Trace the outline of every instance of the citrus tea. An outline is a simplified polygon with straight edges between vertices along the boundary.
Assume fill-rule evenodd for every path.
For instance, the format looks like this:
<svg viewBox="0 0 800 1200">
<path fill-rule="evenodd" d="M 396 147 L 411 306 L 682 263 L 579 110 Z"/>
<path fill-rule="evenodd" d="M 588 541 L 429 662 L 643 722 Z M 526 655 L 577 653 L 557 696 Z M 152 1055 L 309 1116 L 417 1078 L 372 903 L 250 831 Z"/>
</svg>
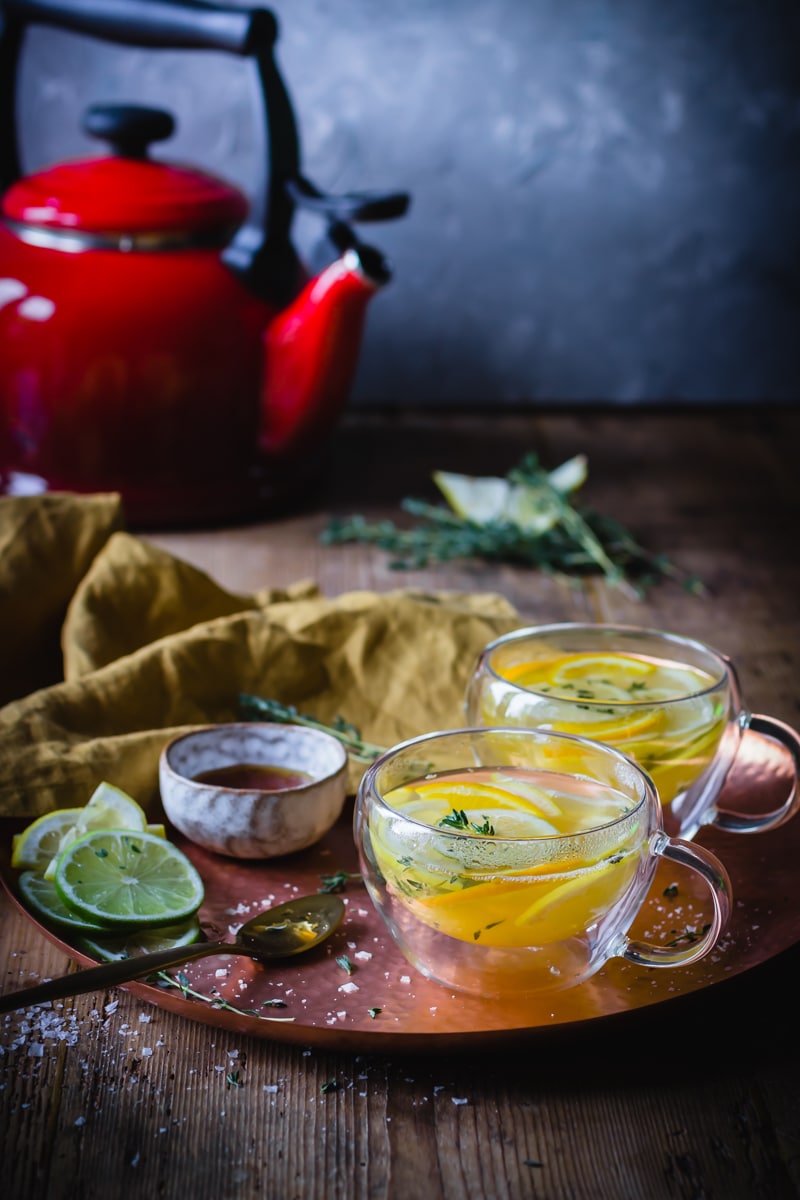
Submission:
<svg viewBox="0 0 800 1200">
<path fill-rule="evenodd" d="M 652 778 L 664 809 L 664 825 L 670 835 L 691 839 L 702 825 L 713 824 L 730 832 L 751 833 L 774 828 L 793 816 L 800 804 L 800 735 L 774 717 L 750 713 L 744 705 L 735 668 L 729 659 L 704 643 L 675 634 L 630 626 L 566 623 L 518 629 L 491 642 L 479 656 L 466 689 L 465 712 L 471 726 L 503 725 L 559 731 L 587 737 L 625 752 Z M 718 803 L 722 789 L 746 734 L 766 737 L 784 748 L 790 769 L 790 786 L 780 806 L 765 812 L 754 794 L 751 812 L 734 812 Z"/>
<path fill-rule="evenodd" d="M 617 747 L 632 756 L 651 776 L 665 806 L 685 792 L 710 768 L 727 723 L 727 690 L 719 688 L 719 678 L 697 666 L 643 654 L 581 651 L 546 655 L 499 667 L 497 680 L 488 680 L 482 691 L 479 716 L 482 725 L 513 723 L 523 715 L 536 725 L 589 737 Z M 523 702 L 503 684 L 507 682 L 526 692 Z"/>
<path fill-rule="evenodd" d="M 637 858 L 642 852 L 640 821 L 620 821 L 635 806 L 622 793 L 589 780 L 518 767 L 498 769 L 481 767 L 437 773 L 386 793 L 386 806 L 420 825 L 409 839 L 408 827 L 392 821 L 376 822 L 372 832 L 375 855 L 388 886 L 404 897 L 408 908 L 421 922 L 451 937 L 488 946 L 549 945 L 581 935 L 588 918 L 597 920 L 624 895 L 636 873 Z M 596 828 L 600 831 L 580 849 L 567 857 L 548 854 L 548 840 Z M 543 839 L 534 857 L 525 839 Z M 512 844 L 499 859 L 496 838 Z M 469 838 L 442 837 L 443 831 L 466 832 Z"/>
<path fill-rule="evenodd" d="M 727 877 L 719 862 L 705 851 L 670 840 L 662 830 L 660 804 L 651 780 L 627 756 L 590 740 L 561 733 L 515 728 L 483 728 L 429 734 L 393 748 L 368 768 L 358 789 L 354 830 L 367 891 L 403 953 L 422 973 L 446 985 L 492 997 L 569 987 L 588 978 L 613 956 L 624 956 L 646 966 L 670 966 L 702 956 L 716 940 L 727 915 Z M 699 943 L 691 948 L 659 947 L 629 940 L 626 933 L 644 900 L 661 855 L 700 872 L 709 884 L 714 912 Z"/>
</svg>

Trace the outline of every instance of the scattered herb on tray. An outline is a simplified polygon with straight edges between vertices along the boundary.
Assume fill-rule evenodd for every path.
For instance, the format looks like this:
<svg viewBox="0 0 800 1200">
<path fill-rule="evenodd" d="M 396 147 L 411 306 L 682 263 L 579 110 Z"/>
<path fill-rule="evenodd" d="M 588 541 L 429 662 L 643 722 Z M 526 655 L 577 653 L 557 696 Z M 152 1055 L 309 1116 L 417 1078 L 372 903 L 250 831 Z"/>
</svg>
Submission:
<svg viewBox="0 0 800 1200">
<path fill-rule="evenodd" d="M 532 567 L 578 579 L 595 574 L 641 598 L 652 585 L 668 577 L 679 579 L 686 590 L 699 594 L 706 590 L 698 577 L 682 572 L 666 556 L 649 552 L 620 522 L 573 503 L 572 496 L 587 478 L 587 459 L 580 454 L 550 472 L 540 466 L 537 456 L 530 453 L 504 477 L 476 477 L 438 471 L 432 477 L 448 503 L 446 507 L 407 497 L 400 506 L 421 523 L 407 530 L 388 520 L 372 522 L 359 515 L 332 520 L 320 536 L 325 545 L 357 542 L 373 544 L 393 556 L 390 566 L 395 569 L 421 568 L 430 563 L 462 559 L 480 559 Z"/>
<path fill-rule="evenodd" d="M 352 879 L 356 879 L 361 880 L 362 876 L 357 872 L 349 872 L 342 870 L 338 870 L 332 874 L 324 874 L 320 876 L 321 886 L 317 891 L 321 893 L 339 893 L 345 890 L 347 882 Z"/>
<path fill-rule="evenodd" d="M 693 926 L 687 926 L 682 932 L 673 931 L 677 935 L 665 943 L 669 947 L 674 947 L 683 943 L 693 944 L 706 934 L 710 928 L 710 924 L 706 923 L 699 929 Z"/>
</svg>

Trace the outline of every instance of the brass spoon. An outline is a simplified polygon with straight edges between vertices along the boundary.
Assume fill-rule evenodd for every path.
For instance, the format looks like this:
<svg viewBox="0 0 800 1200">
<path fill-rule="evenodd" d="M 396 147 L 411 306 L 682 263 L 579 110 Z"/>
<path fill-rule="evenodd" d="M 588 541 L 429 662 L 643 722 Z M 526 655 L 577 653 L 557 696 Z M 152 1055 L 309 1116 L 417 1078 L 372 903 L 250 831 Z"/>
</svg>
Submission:
<svg viewBox="0 0 800 1200">
<path fill-rule="evenodd" d="M 0 1012 L 11 1011 L 26 1006 L 106 988 L 203 957 L 218 954 L 244 955 L 259 960 L 286 958 L 311 950 L 335 931 L 343 919 L 345 908 L 342 900 L 336 895 L 322 893 L 294 899 L 259 913 L 240 928 L 233 941 L 202 942 L 158 951 L 93 967 L 0 997 Z"/>
</svg>

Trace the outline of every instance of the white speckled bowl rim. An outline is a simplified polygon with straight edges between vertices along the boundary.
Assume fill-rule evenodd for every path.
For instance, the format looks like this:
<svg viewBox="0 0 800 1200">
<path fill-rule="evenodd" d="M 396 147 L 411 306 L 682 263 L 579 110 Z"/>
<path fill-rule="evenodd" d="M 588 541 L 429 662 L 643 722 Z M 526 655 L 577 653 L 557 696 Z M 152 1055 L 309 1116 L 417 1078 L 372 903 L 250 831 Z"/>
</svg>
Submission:
<svg viewBox="0 0 800 1200">
<path fill-rule="evenodd" d="M 262 722 L 239 722 L 204 726 L 176 736 L 165 745 L 161 753 L 162 765 L 182 781 L 198 788 L 278 796 L 289 792 L 296 794 L 307 790 L 347 769 L 347 752 L 341 742 L 328 733 L 297 725 Z M 258 788 L 237 789 L 218 784 L 205 784 L 192 777 L 200 771 L 230 766 L 243 762 L 241 753 L 234 753 L 229 739 L 233 736 L 238 739 L 242 736 L 253 744 L 260 743 L 270 748 L 270 756 L 261 760 L 250 757 L 249 761 L 295 769 L 311 776 L 309 781 L 291 788 L 262 789 Z M 323 765 L 312 770 L 300 765 L 293 759 L 283 758 L 282 745 L 288 742 L 315 748 L 319 753 Z M 174 761 L 183 752 L 187 755 L 203 750 L 203 765 L 188 768 L 187 763 Z M 280 747 L 276 760 L 274 747 Z"/>
</svg>

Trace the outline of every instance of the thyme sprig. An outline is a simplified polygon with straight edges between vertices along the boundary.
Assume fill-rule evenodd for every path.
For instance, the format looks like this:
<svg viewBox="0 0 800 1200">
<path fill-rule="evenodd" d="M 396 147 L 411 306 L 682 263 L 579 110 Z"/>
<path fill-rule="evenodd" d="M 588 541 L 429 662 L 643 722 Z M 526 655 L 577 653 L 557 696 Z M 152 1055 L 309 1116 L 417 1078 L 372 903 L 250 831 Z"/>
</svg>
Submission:
<svg viewBox="0 0 800 1200">
<path fill-rule="evenodd" d="M 391 569 L 418 569 L 432 563 L 463 559 L 477 559 L 530 567 L 580 580 L 590 575 L 601 574 L 607 582 L 641 599 L 648 587 L 668 577 L 678 579 L 689 592 L 704 592 L 704 585 L 696 576 L 682 572 L 666 556 L 649 551 L 618 521 L 573 503 L 570 494 L 584 478 L 572 469 L 575 459 L 551 473 L 541 467 L 535 454 L 529 454 L 502 479 L 473 478 L 470 483 L 506 485 L 505 494 L 516 502 L 494 510 L 501 515 L 476 520 L 445 506 L 410 497 L 401 501 L 402 509 L 422 522 L 411 528 L 399 528 L 392 520 L 370 521 L 361 515 L 333 519 L 320 536 L 323 544 L 370 543 L 392 555 Z M 559 482 L 559 471 L 572 477 L 566 486 Z"/>
<path fill-rule="evenodd" d="M 385 748 L 374 745 L 363 740 L 358 729 L 339 715 L 330 726 L 307 714 L 301 713 L 295 707 L 270 698 L 264 698 L 242 692 L 238 698 L 240 712 L 244 720 L 265 720 L 289 724 L 296 724 L 326 732 L 337 738 L 345 747 L 354 760 L 364 763 L 370 763 L 383 753 Z"/>
<path fill-rule="evenodd" d="M 495 829 L 487 817 L 483 815 L 483 822 L 480 826 L 475 822 L 469 820 L 464 810 L 453 808 L 451 813 L 439 820 L 438 825 L 442 827 L 446 827 L 461 831 L 467 831 L 471 828 L 478 834 L 495 837 Z"/>
<path fill-rule="evenodd" d="M 188 978 L 181 971 L 175 978 L 165 971 L 159 971 L 150 979 L 162 987 L 171 987 L 180 990 L 184 998 L 191 997 L 208 1003 L 214 1008 L 229 1011 L 239 1015 L 256 1017 L 260 1020 L 283 1023 L 291 1023 L 295 1022 L 295 1017 L 276 1017 L 266 1016 L 254 1009 L 240 1008 L 227 1001 L 218 994 L 207 995 L 191 987 Z"/>
</svg>

